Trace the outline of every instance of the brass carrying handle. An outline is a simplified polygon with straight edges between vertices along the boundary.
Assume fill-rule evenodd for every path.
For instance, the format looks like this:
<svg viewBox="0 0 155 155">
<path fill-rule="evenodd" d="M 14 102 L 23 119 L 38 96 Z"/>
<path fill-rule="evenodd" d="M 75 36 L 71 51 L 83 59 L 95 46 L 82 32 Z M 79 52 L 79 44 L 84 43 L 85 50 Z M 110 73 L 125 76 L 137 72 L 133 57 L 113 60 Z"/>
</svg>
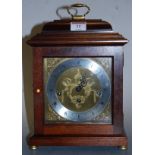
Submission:
<svg viewBox="0 0 155 155">
<path fill-rule="evenodd" d="M 75 20 L 81 19 L 85 19 L 85 17 L 90 11 L 90 7 L 88 5 L 80 3 L 75 3 L 77 4 L 73 4 L 67 8 L 67 12 L 72 16 L 72 19 L 77 19 Z M 86 14 L 85 12 L 83 15 L 73 15 L 70 10 L 72 8 L 80 8 L 83 7 L 87 8 Z"/>
</svg>

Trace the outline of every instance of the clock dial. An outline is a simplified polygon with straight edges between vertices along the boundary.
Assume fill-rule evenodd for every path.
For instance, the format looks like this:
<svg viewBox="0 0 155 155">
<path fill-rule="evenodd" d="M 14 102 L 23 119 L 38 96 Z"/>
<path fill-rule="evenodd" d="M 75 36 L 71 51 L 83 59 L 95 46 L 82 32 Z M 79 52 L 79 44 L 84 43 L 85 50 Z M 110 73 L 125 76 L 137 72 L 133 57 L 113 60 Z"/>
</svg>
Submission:
<svg viewBox="0 0 155 155">
<path fill-rule="evenodd" d="M 89 121 L 93 119 L 101 113 L 105 107 L 110 97 L 111 91 L 110 81 L 104 69 L 97 63 L 96 62 L 86 58 L 73 58 L 75 59 L 71 59 L 61 62 L 63 63 L 58 64 L 49 77 L 47 84 L 46 90 L 49 103 L 52 108 L 57 113 L 62 117 L 69 120 L 76 121 Z"/>
<path fill-rule="evenodd" d="M 69 69 L 68 69 L 61 74 L 58 79 L 56 83 L 56 88 L 57 96 L 59 100 L 67 109 L 77 112 L 82 112 L 88 110 L 97 104 L 102 95 L 102 91 L 99 80 L 98 80 L 97 76 L 90 71 L 90 70 L 80 67 L 74 67 Z"/>
</svg>

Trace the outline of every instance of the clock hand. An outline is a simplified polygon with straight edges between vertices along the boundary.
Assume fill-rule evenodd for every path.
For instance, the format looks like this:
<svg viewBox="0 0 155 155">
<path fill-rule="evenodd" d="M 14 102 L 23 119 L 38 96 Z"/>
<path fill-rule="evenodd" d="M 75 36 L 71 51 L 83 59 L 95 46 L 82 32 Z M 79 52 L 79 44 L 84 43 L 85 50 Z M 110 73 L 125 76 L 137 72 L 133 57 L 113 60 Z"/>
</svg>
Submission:
<svg viewBox="0 0 155 155">
<path fill-rule="evenodd" d="M 76 88 L 76 91 L 79 92 L 83 89 L 82 88 L 86 86 L 87 84 L 87 82 L 86 81 L 82 81 Z"/>
<path fill-rule="evenodd" d="M 83 89 L 82 88 L 86 86 L 87 84 L 86 77 L 85 76 L 81 76 L 83 77 L 79 80 L 81 81 L 79 85 L 76 87 L 76 91 L 79 92 Z"/>
</svg>

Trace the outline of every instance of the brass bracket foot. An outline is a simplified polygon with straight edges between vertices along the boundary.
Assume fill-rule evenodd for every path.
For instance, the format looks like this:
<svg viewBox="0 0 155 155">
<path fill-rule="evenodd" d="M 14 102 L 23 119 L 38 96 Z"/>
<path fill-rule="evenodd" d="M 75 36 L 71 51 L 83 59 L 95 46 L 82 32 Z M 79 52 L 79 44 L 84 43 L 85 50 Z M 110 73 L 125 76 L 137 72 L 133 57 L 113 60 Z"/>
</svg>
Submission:
<svg viewBox="0 0 155 155">
<path fill-rule="evenodd" d="M 37 148 L 37 146 L 31 146 L 32 151 L 33 150 L 36 150 Z"/>
<path fill-rule="evenodd" d="M 125 146 L 121 146 L 120 149 L 123 150 L 127 150 L 127 147 Z"/>
</svg>

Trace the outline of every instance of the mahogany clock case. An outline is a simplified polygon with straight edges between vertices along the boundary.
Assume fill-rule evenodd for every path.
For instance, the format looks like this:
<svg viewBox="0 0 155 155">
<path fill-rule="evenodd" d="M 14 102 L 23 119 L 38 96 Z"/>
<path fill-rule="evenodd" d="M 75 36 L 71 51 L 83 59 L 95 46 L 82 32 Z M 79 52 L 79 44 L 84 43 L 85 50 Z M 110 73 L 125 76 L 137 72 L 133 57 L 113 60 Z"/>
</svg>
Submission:
<svg viewBox="0 0 155 155">
<path fill-rule="evenodd" d="M 41 33 L 36 35 L 27 43 L 33 47 L 33 86 L 34 108 L 34 135 L 29 138 L 28 143 L 31 146 L 87 146 L 122 146 L 127 147 L 127 138 L 124 131 L 123 118 L 123 70 L 124 60 L 123 47 L 128 41 L 121 35 L 112 31 L 111 25 L 107 22 L 100 20 L 85 20 L 81 22 L 87 22 L 87 31 L 83 32 L 70 32 L 70 20 L 59 20 L 61 21 L 56 21 L 45 24 L 45 25 Z M 98 57 L 107 57 L 112 59 L 112 92 L 111 96 L 112 108 L 112 124 L 100 124 L 64 123 L 60 123 L 46 124 L 44 120 L 44 100 L 43 71 L 43 59 L 53 57 L 54 57 L 62 58 L 71 57 L 76 58 L 87 57 L 91 58 Z"/>
</svg>

